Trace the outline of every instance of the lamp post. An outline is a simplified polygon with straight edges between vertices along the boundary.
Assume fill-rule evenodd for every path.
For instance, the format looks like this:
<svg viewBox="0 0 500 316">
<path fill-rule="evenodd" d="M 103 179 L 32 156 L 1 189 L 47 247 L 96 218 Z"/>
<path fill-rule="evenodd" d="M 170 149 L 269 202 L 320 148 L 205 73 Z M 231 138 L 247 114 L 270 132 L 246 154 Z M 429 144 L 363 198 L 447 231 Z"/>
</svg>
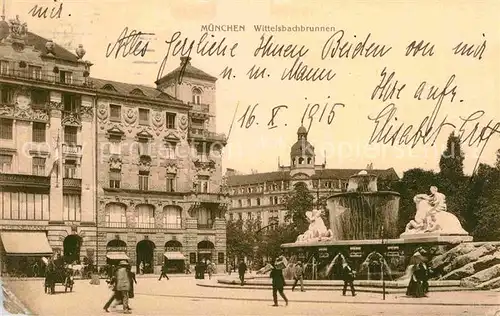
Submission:
<svg viewBox="0 0 500 316">
<path fill-rule="evenodd" d="M 385 289 L 385 285 L 384 268 L 384 258 L 382 254 L 381 253 L 380 260 L 381 274 L 383 290 L 383 300 L 385 300 L 386 293 Z M 381 242 L 383 248 L 384 246 L 384 227 L 382 224 L 381 229 Z M 385 252 L 384 250 L 383 252 Z"/>
</svg>

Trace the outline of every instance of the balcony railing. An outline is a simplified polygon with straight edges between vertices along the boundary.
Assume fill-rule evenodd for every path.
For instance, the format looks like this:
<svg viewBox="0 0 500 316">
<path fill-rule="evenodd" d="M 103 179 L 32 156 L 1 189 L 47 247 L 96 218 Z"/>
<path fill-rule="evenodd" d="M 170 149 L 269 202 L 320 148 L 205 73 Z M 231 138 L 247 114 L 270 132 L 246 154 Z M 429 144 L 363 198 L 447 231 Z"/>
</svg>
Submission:
<svg viewBox="0 0 500 316">
<path fill-rule="evenodd" d="M 202 223 L 198 223 L 197 226 L 198 229 L 211 229 L 213 228 L 213 224 Z"/>
<path fill-rule="evenodd" d="M 155 223 L 148 223 L 141 222 L 137 223 L 137 228 L 155 228 Z"/>
<path fill-rule="evenodd" d="M 10 174 L 0 173 L 0 185 L 4 186 L 23 187 L 33 187 L 50 188 L 50 177 L 33 175 L 17 174 Z"/>
<path fill-rule="evenodd" d="M 105 225 L 106 227 L 115 228 L 125 228 L 127 227 L 126 222 L 106 222 Z"/>
<path fill-rule="evenodd" d="M 73 178 L 63 178 L 63 186 L 66 187 L 70 188 L 81 189 L 82 185 L 82 181 L 81 179 Z"/>
<path fill-rule="evenodd" d="M 220 134 L 208 131 L 207 129 L 193 128 L 191 127 L 189 130 L 189 137 L 197 139 L 205 139 L 223 142 L 226 142 L 226 137 L 224 134 Z"/>
<path fill-rule="evenodd" d="M 181 229 L 182 227 L 181 223 L 165 223 L 164 226 L 164 228 L 169 229 Z"/>
<path fill-rule="evenodd" d="M 207 104 L 196 104 L 190 103 L 189 105 L 193 106 L 192 107 L 192 111 L 207 113 L 209 112 L 209 105 Z"/>
<path fill-rule="evenodd" d="M 82 152 L 82 147 L 81 145 L 69 144 L 62 144 L 62 149 L 63 155 L 77 156 L 81 156 Z"/>
<path fill-rule="evenodd" d="M 35 82 L 42 82 L 61 85 L 80 86 L 84 86 L 91 87 L 92 83 L 84 78 L 75 78 L 75 76 L 63 77 L 59 74 L 54 73 L 51 71 L 42 71 L 30 72 L 27 67 L 25 70 L 18 70 L 8 69 L 10 70 L 3 69 L 0 73 L 0 77 L 9 78 L 13 78 L 27 80 Z"/>
</svg>

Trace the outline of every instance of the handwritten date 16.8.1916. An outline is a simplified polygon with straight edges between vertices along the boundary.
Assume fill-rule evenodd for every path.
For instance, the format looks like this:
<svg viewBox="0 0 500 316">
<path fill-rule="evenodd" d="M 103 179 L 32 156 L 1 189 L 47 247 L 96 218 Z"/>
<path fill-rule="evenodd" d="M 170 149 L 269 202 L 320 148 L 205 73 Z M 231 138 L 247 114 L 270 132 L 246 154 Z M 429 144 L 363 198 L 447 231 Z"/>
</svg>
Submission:
<svg viewBox="0 0 500 316">
<path fill-rule="evenodd" d="M 346 106 L 342 103 L 332 103 L 326 102 L 324 105 L 308 103 L 302 114 L 301 125 L 306 126 L 308 131 L 311 129 L 313 122 L 324 123 L 331 125 L 335 117 L 337 108 Z M 283 125 L 287 127 L 287 123 L 280 119 L 280 113 L 284 112 L 289 108 L 287 105 L 281 104 L 272 108 L 269 114 L 267 123 L 268 129 L 273 129 Z M 248 106 L 242 116 L 237 120 L 240 124 L 240 128 L 249 128 L 255 125 L 259 125 L 259 123 L 256 119 L 256 109 L 259 105 L 258 102 L 257 104 Z"/>
</svg>

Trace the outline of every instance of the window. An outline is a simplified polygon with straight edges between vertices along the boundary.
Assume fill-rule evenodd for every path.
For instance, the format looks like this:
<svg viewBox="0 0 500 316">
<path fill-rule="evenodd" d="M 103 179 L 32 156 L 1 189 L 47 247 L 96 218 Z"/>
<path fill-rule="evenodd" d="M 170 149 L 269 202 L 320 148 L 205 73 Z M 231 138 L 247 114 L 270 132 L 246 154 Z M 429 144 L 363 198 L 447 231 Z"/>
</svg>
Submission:
<svg viewBox="0 0 500 316">
<path fill-rule="evenodd" d="M 247 212 L 247 219 L 250 219 L 251 221 L 252 217 L 252 213 L 251 212 Z"/>
<path fill-rule="evenodd" d="M 201 119 L 198 119 L 194 118 L 192 120 L 192 127 L 195 128 L 203 129 L 205 124 L 205 120 Z"/>
<path fill-rule="evenodd" d="M 81 100 L 80 96 L 74 94 L 64 93 L 62 96 L 64 108 L 64 111 L 69 112 L 78 113 L 80 110 Z"/>
<path fill-rule="evenodd" d="M 244 219 L 242 217 L 242 213 L 238 213 L 238 220 L 242 221 L 240 220 Z"/>
<path fill-rule="evenodd" d="M 110 142 L 110 154 L 112 154 L 119 155 L 121 152 L 121 137 L 111 137 L 109 138 Z"/>
<path fill-rule="evenodd" d="M 65 126 L 64 129 L 64 142 L 67 144 L 76 144 L 77 142 L 77 127 L 73 126 Z"/>
<path fill-rule="evenodd" d="M 13 120 L 9 119 L 0 118 L 0 138 L 3 139 L 8 140 L 12 140 L 13 138 Z"/>
<path fill-rule="evenodd" d="M 234 217 L 233 213 L 230 213 L 229 216 L 229 221 L 234 221 Z"/>
<path fill-rule="evenodd" d="M 164 209 L 164 227 L 166 228 L 175 229 L 179 229 L 181 228 L 182 216 L 181 218 L 182 211 L 179 207 L 173 206 L 166 206 Z"/>
<path fill-rule="evenodd" d="M 260 198 L 256 198 L 258 199 L 255 201 L 257 201 L 257 205 L 260 206 L 261 204 Z"/>
<path fill-rule="evenodd" d="M 199 176 L 198 181 L 198 192 L 204 193 L 208 193 L 209 191 L 209 177 L 207 176 Z"/>
<path fill-rule="evenodd" d="M 150 112 L 149 109 L 139 109 L 139 124 L 142 125 L 149 125 L 149 116 Z"/>
<path fill-rule="evenodd" d="M 74 160 L 65 160 L 64 165 L 64 178 L 68 178 L 73 179 L 71 178 L 76 178 L 76 161 Z"/>
<path fill-rule="evenodd" d="M 238 207 L 242 207 L 242 200 L 238 200 Z"/>
<path fill-rule="evenodd" d="M 115 121 L 120 121 L 121 119 L 121 106 L 119 105 L 115 105 L 111 104 L 109 105 L 110 111 L 110 120 Z"/>
<path fill-rule="evenodd" d="M 138 144 L 139 155 L 142 156 L 149 156 L 149 143 L 147 139 L 139 139 Z"/>
<path fill-rule="evenodd" d="M 120 170 L 113 169 L 109 171 L 109 187 L 113 189 L 118 189 L 120 188 L 120 184 L 122 180 L 122 175 L 120 171 Z"/>
<path fill-rule="evenodd" d="M 80 195 L 76 195 L 64 194 L 63 197 L 63 220 L 68 221 L 80 221 L 81 211 L 81 197 Z"/>
<path fill-rule="evenodd" d="M 32 174 L 38 176 L 45 176 L 45 168 L 46 160 L 45 158 L 37 157 L 33 157 L 32 160 Z"/>
<path fill-rule="evenodd" d="M 1 60 L 0 63 L 0 74 L 9 74 L 10 66 L 9 62 L 7 61 Z"/>
<path fill-rule="evenodd" d="M 224 264 L 225 262 L 225 254 L 223 252 L 219 252 L 218 255 L 218 264 Z"/>
<path fill-rule="evenodd" d="M 60 71 L 59 74 L 60 83 L 71 84 L 72 84 L 72 72 L 66 71 Z"/>
<path fill-rule="evenodd" d="M 166 128 L 169 129 L 175 129 L 176 124 L 175 123 L 176 115 L 175 113 L 171 113 L 167 112 L 166 115 Z"/>
<path fill-rule="evenodd" d="M 4 173 L 8 173 L 11 172 L 12 160 L 12 156 L 10 155 L 1 154 L 0 157 L 0 171 Z"/>
<path fill-rule="evenodd" d="M 149 190 L 149 172 L 147 171 L 140 171 L 139 174 L 139 190 L 141 190 L 145 191 Z"/>
<path fill-rule="evenodd" d="M 247 199 L 247 206 L 252 206 L 251 199 Z"/>
<path fill-rule="evenodd" d="M 175 192 L 176 188 L 176 174 L 167 173 L 169 174 L 166 175 L 166 191 L 169 192 Z"/>
<path fill-rule="evenodd" d="M 126 209 L 124 205 L 115 203 L 111 203 L 106 206 L 106 223 L 107 227 L 126 227 Z"/>
<path fill-rule="evenodd" d="M 200 89 L 196 88 L 194 89 L 193 90 L 193 103 L 196 104 L 201 104 L 201 97 L 202 91 Z"/>
<path fill-rule="evenodd" d="M 32 79 L 41 80 L 42 78 L 42 67 L 29 65 L 28 67 L 28 71 Z"/>
<path fill-rule="evenodd" d="M 154 213 L 154 208 L 150 205 L 139 205 L 135 208 L 137 209 L 138 217 L 138 227 L 141 228 L 154 228 L 155 224 Z"/>
<path fill-rule="evenodd" d="M 43 105 L 49 101 L 49 95 L 48 91 L 39 89 L 34 89 L 32 90 L 31 91 L 31 102 L 36 105 Z"/>
<path fill-rule="evenodd" d="M 208 156 L 207 151 L 204 145 L 202 144 L 198 145 L 197 145 L 196 149 L 197 155 L 197 159 L 201 162 L 208 162 Z"/>
<path fill-rule="evenodd" d="M 4 104 L 12 104 L 14 100 L 14 90 L 12 87 L 6 86 L 1 86 L 0 89 L 0 102 Z"/>
<path fill-rule="evenodd" d="M 48 194 L 42 194 L 18 192 L 0 192 L 0 218 L 3 219 L 37 220 L 45 220 L 49 219 L 49 206 L 48 208 L 49 200 Z"/>
<path fill-rule="evenodd" d="M 166 159 L 176 159 L 176 143 L 172 143 L 168 142 L 166 145 Z"/>
<path fill-rule="evenodd" d="M 45 123 L 33 122 L 32 127 L 32 141 L 35 142 L 45 142 L 46 140 L 46 125 Z"/>
<path fill-rule="evenodd" d="M 274 203 L 275 205 L 279 204 L 279 200 L 277 196 L 275 196 L 274 199 Z"/>
</svg>

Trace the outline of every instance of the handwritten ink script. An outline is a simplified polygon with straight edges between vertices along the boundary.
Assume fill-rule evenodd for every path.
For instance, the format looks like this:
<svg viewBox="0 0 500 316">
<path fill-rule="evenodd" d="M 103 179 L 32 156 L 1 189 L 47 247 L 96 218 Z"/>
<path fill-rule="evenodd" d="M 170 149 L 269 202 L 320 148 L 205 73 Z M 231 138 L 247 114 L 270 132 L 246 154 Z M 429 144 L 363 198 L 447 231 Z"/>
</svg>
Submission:
<svg viewBox="0 0 500 316">
<path fill-rule="evenodd" d="M 177 82 L 181 83 L 191 56 L 195 55 L 221 59 L 227 62 L 221 70 L 219 77 L 224 80 L 233 80 L 240 76 L 247 80 L 268 82 L 272 80 L 287 82 L 301 82 L 305 84 L 324 83 L 334 86 L 348 74 L 338 72 L 336 65 L 353 60 L 387 62 L 386 66 L 369 70 L 380 74 L 378 81 L 374 82 L 370 94 L 365 97 L 370 107 L 364 122 L 370 124 L 372 131 L 367 140 L 368 144 L 382 144 L 390 146 L 407 146 L 411 148 L 420 145 L 434 146 L 438 138 L 445 133 L 455 132 L 463 144 L 480 148 L 481 154 L 492 137 L 500 135 L 500 121 L 487 120 L 489 114 L 483 109 L 472 109 L 468 115 L 452 118 L 445 109 L 451 105 L 464 104 L 463 86 L 459 86 L 461 79 L 457 73 L 449 73 L 445 79 L 435 80 L 432 73 L 422 75 L 410 84 L 389 63 L 392 57 L 405 58 L 412 64 L 441 54 L 480 62 L 488 58 L 488 45 L 486 33 L 480 33 L 475 43 L 460 41 L 448 46 L 436 44 L 424 39 L 409 39 L 403 47 L 381 40 L 380 34 L 357 34 L 345 29 L 333 28 L 316 45 L 307 45 L 298 41 L 285 41 L 275 34 L 257 32 L 256 40 L 247 51 L 240 51 L 239 42 L 220 33 L 210 33 L 210 28 L 204 27 L 199 38 L 191 39 L 176 31 L 164 41 L 164 46 L 160 50 L 165 52 L 157 73 L 157 79 L 163 78 L 166 66 L 172 57 L 184 57 Z M 331 125 L 342 118 L 342 113 L 352 106 L 360 106 L 327 94 L 322 101 L 312 100 L 311 96 L 304 95 L 302 101 L 292 103 L 265 104 L 261 100 L 246 105 L 235 118 L 240 128 L 250 129 L 260 124 L 271 130 L 289 124 L 284 119 L 287 112 L 300 110 L 301 116 L 298 122 L 309 130 L 316 124 Z M 144 57 L 150 43 L 143 38 L 153 33 L 130 32 L 125 28 L 114 44 L 110 43 L 106 52 L 106 57 Z M 420 105 L 418 123 L 409 124 L 401 119 L 402 111 L 406 111 L 409 102 Z M 278 60 L 284 61 L 278 70 L 259 64 L 258 60 Z M 252 56 L 256 63 L 242 66 L 238 59 L 239 55 Z M 312 56 L 316 64 L 310 62 Z"/>
<path fill-rule="evenodd" d="M 59 3 L 58 5 L 56 1 L 56 5 L 51 7 L 45 6 L 34 5 L 28 12 L 28 14 L 33 15 L 31 16 L 45 19 L 49 18 L 50 19 L 60 19 L 63 9 L 63 3 Z M 50 13 L 49 11 L 50 8 Z"/>
</svg>

